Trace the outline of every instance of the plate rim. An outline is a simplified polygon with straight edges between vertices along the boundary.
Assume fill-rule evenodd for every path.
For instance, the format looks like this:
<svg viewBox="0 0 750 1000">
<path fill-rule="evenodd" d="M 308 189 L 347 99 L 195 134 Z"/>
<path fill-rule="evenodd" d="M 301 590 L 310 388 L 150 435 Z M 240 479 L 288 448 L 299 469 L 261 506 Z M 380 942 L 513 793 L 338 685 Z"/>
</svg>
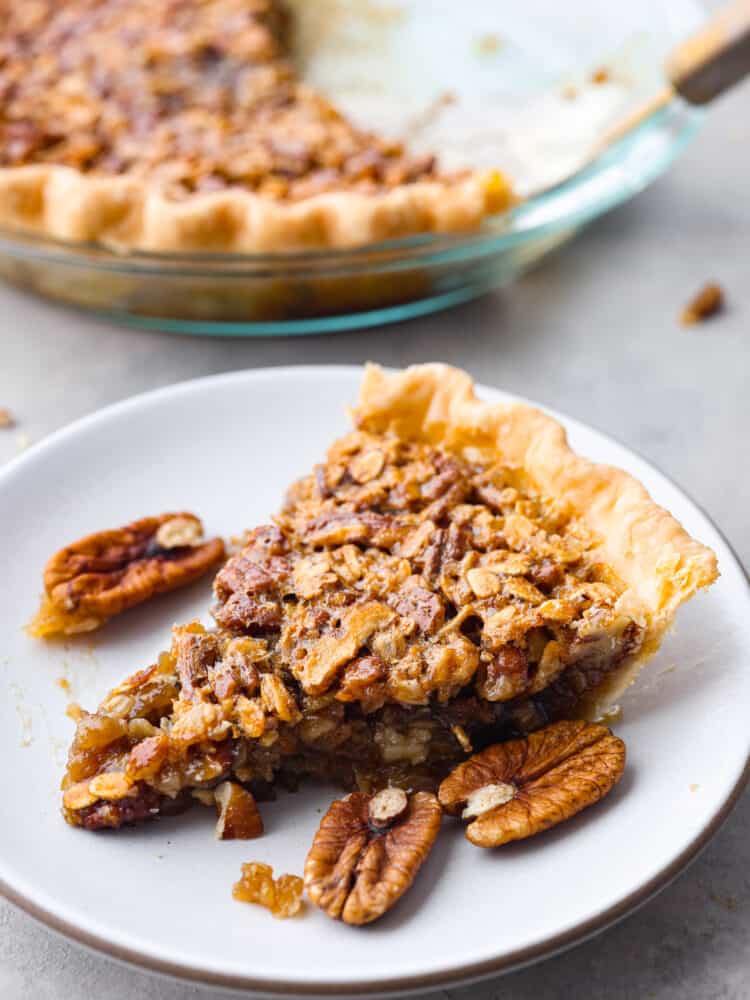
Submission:
<svg viewBox="0 0 750 1000">
<path fill-rule="evenodd" d="M 446 970 L 373 980 L 316 982 L 308 988 L 306 984 L 196 968 L 139 951 L 81 927 L 31 899 L 0 876 L 0 896 L 62 937 L 122 963 L 177 980 L 267 996 L 304 997 L 405 994 L 474 982 L 512 971 L 556 955 L 598 934 L 641 907 L 674 880 L 712 840 L 730 814 L 750 780 L 750 746 L 743 769 L 718 810 L 679 855 L 647 881 L 613 905 L 570 928 L 503 955 Z M 159 399 L 196 390 L 200 386 L 258 378 L 362 373 L 363 366 L 354 364 L 276 365 L 235 370 L 184 380 L 142 392 L 97 409 L 56 430 L 23 453 L 10 460 L 0 470 L 0 487 L 29 461 L 93 425 Z M 677 489 L 700 513 L 725 544 L 750 594 L 750 576 L 732 545 L 707 512 L 675 480 L 637 450 L 591 424 L 511 392 L 477 382 L 478 392 L 499 393 L 510 399 L 540 408 L 572 427 L 583 427 L 624 448 Z"/>
</svg>

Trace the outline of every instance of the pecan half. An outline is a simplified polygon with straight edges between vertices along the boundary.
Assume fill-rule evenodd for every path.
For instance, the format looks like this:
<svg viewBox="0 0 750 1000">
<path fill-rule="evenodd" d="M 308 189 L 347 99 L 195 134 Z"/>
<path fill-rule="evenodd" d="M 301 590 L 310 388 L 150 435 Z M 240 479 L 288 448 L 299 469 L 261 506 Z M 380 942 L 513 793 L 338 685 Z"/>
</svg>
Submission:
<svg viewBox="0 0 750 1000">
<path fill-rule="evenodd" d="M 437 837 L 441 820 L 440 805 L 433 794 L 418 792 L 409 796 L 397 789 L 388 788 L 371 796 L 356 792 L 333 803 L 323 818 L 305 863 L 304 876 L 305 887 L 310 900 L 332 917 L 353 925 L 361 925 L 374 921 L 388 911 L 409 888 Z"/>
<path fill-rule="evenodd" d="M 110 618 L 161 593 L 167 592 L 195 581 L 224 556 L 224 544 L 219 538 L 203 542 L 203 528 L 200 519 L 189 513 L 169 513 L 154 517 L 147 517 L 120 528 L 91 534 L 62 549 L 48 562 L 44 572 L 45 594 L 39 611 L 27 628 L 30 634 L 39 637 L 90 631 L 97 628 Z"/>
<path fill-rule="evenodd" d="M 529 737 L 489 747 L 458 766 L 441 784 L 438 793 L 440 803 L 447 812 L 469 821 L 466 837 L 477 846 L 492 847 L 534 835 L 562 822 L 605 796 L 619 780 L 625 765 L 625 744 L 604 726 L 580 721 L 563 721 L 533 733 Z"/>
</svg>

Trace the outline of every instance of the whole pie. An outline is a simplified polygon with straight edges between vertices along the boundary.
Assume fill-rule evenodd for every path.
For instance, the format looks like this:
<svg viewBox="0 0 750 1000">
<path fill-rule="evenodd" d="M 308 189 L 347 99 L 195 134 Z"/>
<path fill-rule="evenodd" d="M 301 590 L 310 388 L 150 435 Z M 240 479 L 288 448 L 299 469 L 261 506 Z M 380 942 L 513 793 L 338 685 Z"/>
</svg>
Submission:
<svg viewBox="0 0 750 1000">
<path fill-rule="evenodd" d="M 124 249 L 250 252 L 348 246 L 427 232 L 475 230 L 488 214 L 505 210 L 511 203 L 510 187 L 500 173 L 441 173 L 434 157 L 410 156 L 403 145 L 354 126 L 323 96 L 300 79 L 290 59 L 292 18 L 280 0 L 0 0 L 0 226 L 31 230 L 66 240 L 95 241 Z"/>
<path fill-rule="evenodd" d="M 696 541 L 627 473 L 582 459 L 569 448 L 564 431 L 552 418 L 526 405 L 489 404 L 476 399 L 469 376 L 443 365 L 422 365 L 392 374 L 368 366 L 355 412 L 356 429 L 332 445 L 325 461 L 291 487 L 274 522 L 251 530 L 216 576 L 212 629 L 195 622 L 174 628 L 171 649 L 113 690 L 93 714 L 80 713 L 64 782 L 64 814 L 70 823 L 92 829 L 115 826 L 180 808 L 194 799 L 211 803 L 215 787 L 229 779 L 261 797 L 313 774 L 367 794 L 387 786 L 431 792 L 456 764 L 493 743 L 535 731 L 559 719 L 602 717 L 658 647 L 680 604 L 717 577 L 715 555 Z"/>
</svg>

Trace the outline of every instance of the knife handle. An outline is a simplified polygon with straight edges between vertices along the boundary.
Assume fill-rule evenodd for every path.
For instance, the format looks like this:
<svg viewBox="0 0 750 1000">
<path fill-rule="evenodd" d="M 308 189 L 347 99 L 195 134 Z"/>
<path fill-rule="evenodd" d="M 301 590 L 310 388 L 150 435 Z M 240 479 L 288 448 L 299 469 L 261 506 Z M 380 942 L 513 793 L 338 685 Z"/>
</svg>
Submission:
<svg viewBox="0 0 750 1000">
<path fill-rule="evenodd" d="M 734 0 L 706 22 L 699 31 L 677 46 L 668 57 L 665 65 L 666 75 L 674 88 L 688 103 L 700 105 L 707 103 L 724 92 L 750 72 L 750 0 Z"/>
</svg>

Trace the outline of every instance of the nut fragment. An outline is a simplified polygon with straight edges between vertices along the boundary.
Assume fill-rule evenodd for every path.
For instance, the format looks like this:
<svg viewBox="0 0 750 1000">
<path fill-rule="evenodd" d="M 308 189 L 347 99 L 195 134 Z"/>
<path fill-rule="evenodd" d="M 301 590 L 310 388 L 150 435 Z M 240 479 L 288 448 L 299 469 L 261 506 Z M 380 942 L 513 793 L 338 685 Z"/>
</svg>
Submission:
<svg viewBox="0 0 750 1000">
<path fill-rule="evenodd" d="M 200 544 L 196 542 L 202 535 L 202 523 L 192 514 L 165 514 L 157 517 L 147 517 L 118 529 L 101 531 L 85 537 L 59 551 L 48 563 L 44 572 L 45 593 L 40 610 L 28 626 L 29 633 L 38 637 L 91 631 L 112 617 L 154 596 L 193 582 L 224 556 L 224 545 L 219 538 Z"/>
<path fill-rule="evenodd" d="M 156 775 L 167 758 L 169 747 L 169 740 L 166 734 L 157 730 L 155 734 L 144 739 L 135 745 L 130 753 L 126 767 L 126 775 L 134 781 L 147 780 Z"/>
<path fill-rule="evenodd" d="M 724 292 L 718 284 L 712 282 L 705 285 L 691 300 L 682 311 L 680 319 L 683 325 L 692 325 L 705 320 L 722 311 L 724 304 Z"/>
<path fill-rule="evenodd" d="M 458 766 L 441 784 L 438 793 L 440 803 L 447 812 L 471 821 L 466 829 L 466 837 L 477 846 L 492 847 L 539 833 L 567 819 L 605 796 L 621 777 L 625 763 L 625 745 L 604 726 L 580 721 L 563 721 L 533 733 L 526 739 L 515 740 L 489 747 Z"/>
<path fill-rule="evenodd" d="M 164 549 L 169 549 L 186 546 L 195 546 L 203 540 L 203 529 L 201 521 L 193 516 L 180 515 L 162 523 L 156 532 L 155 539 L 157 545 Z"/>
<path fill-rule="evenodd" d="M 133 783 L 124 772 L 106 772 L 93 777 L 89 783 L 89 792 L 98 798 L 115 801 L 134 794 Z"/>
<path fill-rule="evenodd" d="M 0 407 L 0 429 L 7 429 L 15 426 L 15 420 L 10 410 L 6 408 Z"/>
<path fill-rule="evenodd" d="M 363 484 L 377 477 L 383 469 L 385 462 L 385 458 L 382 452 L 377 450 L 372 450 L 363 453 L 355 457 L 350 464 L 350 471 L 353 478 L 359 483 Z"/>
<path fill-rule="evenodd" d="M 233 897 L 239 901 L 259 904 L 269 909 L 274 917 L 285 919 L 296 915 L 302 908 L 303 880 L 299 877 L 285 873 L 274 880 L 272 866 L 258 862 L 251 862 L 242 865 L 242 876 L 233 888 Z"/>
<path fill-rule="evenodd" d="M 214 796 L 218 817 L 215 831 L 217 838 L 222 840 L 237 839 L 252 839 L 263 834 L 263 822 L 254 797 L 251 793 L 234 782 L 225 781 L 215 789 Z"/>
<path fill-rule="evenodd" d="M 306 860 L 304 874 L 305 887 L 310 900 L 333 918 L 355 925 L 368 923 L 382 916 L 408 890 L 437 837 L 441 820 L 440 805 L 433 794 L 418 792 L 408 797 L 405 811 L 393 813 L 395 796 L 373 797 L 356 792 L 334 802 L 323 818 Z M 386 827 L 374 828 L 371 811 L 373 801 L 376 815 L 392 814 L 392 818 Z"/>
<path fill-rule="evenodd" d="M 487 784 L 475 790 L 468 796 L 466 807 L 461 814 L 461 819 L 473 819 L 485 814 L 491 810 L 508 802 L 516 795 L 515 785 L 508 783 Z"/>
<path fill-rule="evenodd" d="M 488 569 L 480 568 L 476 568 L 468 571 L 467 578 L 469 585 L 476 596 L 480 598 L 488 597 L 497 594 L 500 590 L 500 581 L 497 575 Z"/>
<path fill-rule="evenodd" d="M 375 794 L 369 804 L 369 817 L 371 825 L 377 829 L 385 829 L 402 817 L 408 807 L 408 797 L 402 789 L 393 787 L 388 787 Z"/>
</svg>

